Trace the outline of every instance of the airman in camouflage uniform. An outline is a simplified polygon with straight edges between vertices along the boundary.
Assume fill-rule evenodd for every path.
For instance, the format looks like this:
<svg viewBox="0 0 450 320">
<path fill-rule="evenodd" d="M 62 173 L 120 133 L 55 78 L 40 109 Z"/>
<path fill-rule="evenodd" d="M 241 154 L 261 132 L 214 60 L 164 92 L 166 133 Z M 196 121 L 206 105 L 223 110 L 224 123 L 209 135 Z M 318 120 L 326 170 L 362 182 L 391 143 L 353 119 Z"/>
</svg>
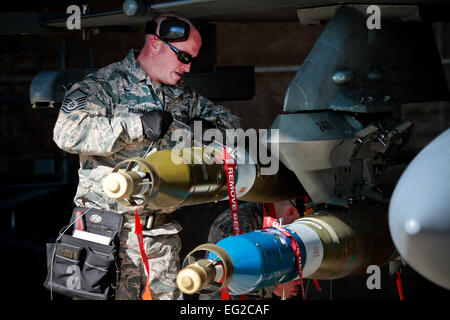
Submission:
<svg viewBox="0 0 450 320">
<path fill-rule="evenodd" d="M 186 124 L 193 118 L 205 120 L 221 130 L 239 127 L 239 118 L 233 116 L 228 109 L 214 104 L 184 84 L 182 80 L 169 84 L 151 78 L 148 71 L 148 65 L 144 68 L 140 58 L 147 59 L 147 45 L 154 45 L 158 40 L 148 38 L 154 35 L 147 35 L 147 40 L 142 53 L 131 50 L 124 60 L 117 62 L 93 72 L 71 87 L 66 94 L 54 130 L 54 140 L 60 148 L 70 153 L 78 154 L 80 160 L 79 183 L 74 200 L 76 206 L 111 210 L 124 214 L 124 224 L 120 237 L 121 247 L 119 256 L 122 261 L 119 285 L 116 291 L 116 299 L 140 299 L 145 288 L 146 279 L 134 227 L 134 213 L 136 208 L 143 225 L 147 215 L 156 213 L 148 206 L 127 207 L 110 199 L 103 193 L 101 183 L 103 178 L 110 173 L 115 165 L 125 159 L 144 156 L 151 146 L 159 150 L 173 148 L 176 142 L 170 140 L 172 131 L 183 126 L 173 121 L 162 139 L 151 142 L 146 138 L 140 117 L 145 113 L 155 109 L 169 111 L 176 120 Z M 150 270 L 150 286 L 153 299 L 183 299 L 175 280 L 179 265 L 179 254 L 181 243 L 178 234 L 182 229 L 179 223 L 169 218 L 167 222 L 143 231 L 145 250 L 149 260 Z M 167 55 L 165 61 L 170 61 L 178 72 L 174 77 L 190 70 L 190 65 L 177 65 L 170 55 L 174 53 L 161 42 L 158 53 Z M 197 55 L 200 47 L 193 49 L 188 46 L 198 31 L 191 25 L 191 34 L 186 42 L 176 42 L 183 48 L 187 48 L 193 56 Z M 170 213 L 173 209 L 157 211 Z"/>
</svg>

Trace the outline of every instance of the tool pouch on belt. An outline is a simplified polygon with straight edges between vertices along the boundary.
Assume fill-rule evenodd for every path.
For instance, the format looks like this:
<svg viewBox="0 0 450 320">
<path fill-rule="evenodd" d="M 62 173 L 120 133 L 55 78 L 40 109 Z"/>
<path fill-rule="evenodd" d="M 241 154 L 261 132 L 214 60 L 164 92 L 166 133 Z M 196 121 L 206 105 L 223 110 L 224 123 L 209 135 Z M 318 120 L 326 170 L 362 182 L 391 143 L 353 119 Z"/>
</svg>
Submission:
<svg viewBox="0 0 450 320">
<path fill-rule="evenodd" d="M 118 267 L 119 236 L 123 221 L 123 215 L 113 212 L 91 208 L 83 208 L 78 207 L 73 210 L 71 224 L 60 233 L 55 243 L 47 243 L 47 275 L 44 285 L 49 291 L 73 297 L 91 300 L 106 300 L 112 298 L 117 281 Z M 98 235 L 104 240 L 101 236 L 112 238 L 108 244 L 98 242 Z M 74 232 L 81 229 L 78 224 L 82 220 L 82 239 L 78 233 L 75 238 Z"/>
</svg>

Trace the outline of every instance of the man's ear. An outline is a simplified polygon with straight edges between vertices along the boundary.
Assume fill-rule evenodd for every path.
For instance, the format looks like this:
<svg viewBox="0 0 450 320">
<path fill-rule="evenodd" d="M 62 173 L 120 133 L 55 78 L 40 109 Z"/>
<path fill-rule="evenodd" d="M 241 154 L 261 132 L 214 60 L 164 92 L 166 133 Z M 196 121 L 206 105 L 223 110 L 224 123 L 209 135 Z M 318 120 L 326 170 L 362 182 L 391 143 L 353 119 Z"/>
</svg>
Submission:
<svg viewBox="0 0 450 320">
<path fill-rule="evenodd" d="M 289 216 L 299 216 L 300 214 L 297 209 L 298 208 L 296 208 L 293 206 L 292 206 L 289 211 Z"/>
<path fill-rule="evenodd" d="M 295 213 L 296 208 L 295 210 L 295 208 L 291 206 L 288 211 L 288 216 L 293 216 Z"/>
<path fill-rule="evenodd" d="M 147 40 L 148 42 L 149 49 L 154 53 L 158 53 L 160 51 L 162 43 L 156 36 L 152 34 L 153 35 L 149 35 Z"/>
</svg>

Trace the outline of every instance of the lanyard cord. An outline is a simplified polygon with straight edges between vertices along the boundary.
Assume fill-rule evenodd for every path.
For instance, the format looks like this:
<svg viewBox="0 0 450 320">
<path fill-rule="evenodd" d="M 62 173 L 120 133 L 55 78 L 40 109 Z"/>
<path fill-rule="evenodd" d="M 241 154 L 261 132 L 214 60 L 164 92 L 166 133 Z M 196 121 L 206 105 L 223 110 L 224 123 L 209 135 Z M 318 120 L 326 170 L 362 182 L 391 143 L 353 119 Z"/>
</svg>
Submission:
<svg viewBox="0 0 450 320">
<path fill-rule="evenodd" d="M 398 268 L 397 267 L 396 274 L 396 283 L 399 296 L 399 300 L 404 300 L 404 296 L 402 282 L 400 274 L 401 274 L 401 270 Z"/>
<path fill-rule="evenodd" d="M 147 274 L 146 288 L 145 289 L 142 300 L 152 300 L 152 297 L 150 289 L 150 270 L 149 265 L 148 258 L 145 252 L 143 238 L 142 230 L 142 226 L 139 218 L 137 212 L 137 208 L 135 211 L 135 231 L 138 241 L 141 257 L 143 261 Z"/>
<path fill-rule="evenodd" d="M 233 224 L 233 231 L 234 235 L 242 234 L 242 231 L 238 215 L 238 204 L 235 187 L 235 171 L 236 167 L 233 159 L 227 152 L 225 148 L 223 148 L 223 156 L 227 181 L 227 185 L 228 195 L 230 205 Z"/>
<path fill-rule="evenodd" d="M 227 182 L 227 187 L 232 219 L 233 230 L 233 234 L 236 235 L 242 234 L 242 231 L 238 215 L 238 204 L 235 187 L 235 170 L 236 168 L 234 160 L 227 152 L 225 146 L 223 146 L 223 157 Z M 230 300 L 229 290 L 228 286 L 221 290 L 221 300 Z M 241 300 L 245 300 L 245 295 L 240 295 Z"/>
</svg>

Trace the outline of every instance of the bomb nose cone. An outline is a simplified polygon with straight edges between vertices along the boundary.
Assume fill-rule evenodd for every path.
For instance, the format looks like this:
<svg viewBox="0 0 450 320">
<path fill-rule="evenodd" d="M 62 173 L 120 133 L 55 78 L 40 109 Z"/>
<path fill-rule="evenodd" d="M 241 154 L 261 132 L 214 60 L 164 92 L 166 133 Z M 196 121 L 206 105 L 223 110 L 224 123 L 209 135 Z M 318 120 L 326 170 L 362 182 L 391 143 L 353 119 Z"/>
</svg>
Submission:
<svg viewBox="0 0 450 320">
<path fill-rule="evenodd" d="M 108 175 L 103 179 L 102 184 L 103 191 L 107 194 L 108 197 L 115 199 L 119 199 L 125 197 L 129 195 L 131 186 L 130 183 L 125 176 L 120 173 L 116 172 L 117 173 L 112 173 Z"/>
<path fill-rule="evenodd" d="M 194 288 L 194 282 L 191 277 L 185 276 L 184 276 L 181 281 L 182 281 L 182 286 L 187 289 L 189 290 L 193 290 L 191 289 Z"/>
<path fill-rule="evenodd" d="M 107 188 L 110 189 L 108 190 L 115 193 L 119 191 L 120 189 L 120 185 L 118 181 L 116 180 L 112 180 L 107 184 Z"/>
<path fill-rule="evenodd" d="M 193 294 L 200 290 L 205 284 L 205 280 L 202 276 L 202 272 L 196 268 L 187 267 L 179 272 L 176 279 L 177 285 L 182 292 L 188 294 Z"/>
</svg>

